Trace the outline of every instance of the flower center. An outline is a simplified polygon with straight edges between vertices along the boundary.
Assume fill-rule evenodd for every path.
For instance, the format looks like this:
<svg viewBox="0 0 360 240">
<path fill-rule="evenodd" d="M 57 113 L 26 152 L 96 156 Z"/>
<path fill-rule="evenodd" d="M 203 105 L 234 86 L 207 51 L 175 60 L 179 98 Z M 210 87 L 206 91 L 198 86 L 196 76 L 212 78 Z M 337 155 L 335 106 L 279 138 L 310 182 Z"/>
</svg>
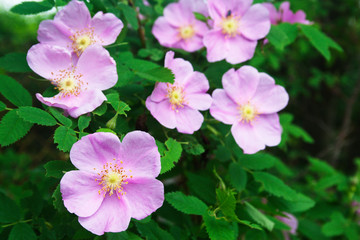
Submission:
<svg viewBox="0 0 360 240">
<path fill-rule="evenodd" d="M 66 97 L 72 95 L 78 96 L 80 93 L 83 87 L 84 83 L 81 78 L 82 78 L 82 74 L 76 74 L 75 72 L 75 68 L 71 68 L 73 69 L 61 70 L 56 74 L 55 75 L 52 71 L 51 74 L 51 78 L 50 80 L 53 85 L 55 85 L 55 89 L 59 90 L 61 94 L 60 97 Z"/>
<path fill-rule="evenodd" d="M 96 178 L 95 181 L 99 182 L 99 185 L 102 185 L 102 188 L 97 192 L 105 197 L 107 192 L 109 192 L 109 196 L 111 196 L 115 193 L 120 200 L 120 197 L 126 194 L 126 192 L 122 190 L 124 189 L 123 185 L 129 184 L 128 183 L 127 179 L 130 177 L 126 174 L 126 170 L 122 167 L 121 168 L 122 161 L 116 161 L 116 159 L 112 159 L 116 162 L 109 162 L 104 165 L 103 164 L 103 168 L 98 174 L 99 178 Z M 131 174 L 130 178 L 134 177 Z M 127 171 L 131 173 L 131 170 Z M 95 167 L 94 170 L 96 170 Z"/>
<path fill-rule="evenodd" d="M 102 42 L 95 34 L 93 28 L 86 28 L 75 32 L 70 38 L 72 40 L 72 44 L 71 47 L 73 50 L 77 55 L 78 56 L 80 56 L 83 51 L 89 46 L 97 42 Z"/>
<path fill-rule="evenodd" d="M 230 37 L 233 37 L 237 35 L 238 34 L 239 18 L 240 17 L 234 17 L 232 14 L 223 19 L 221 23 L 222 33 Z"/>
<path fill-rule="evenodd" d="M 184 107 L 183 103 L 185 102 L 185 97 L 184 92 L 182 87 L 178 86 L 174 86 L 170 84 L 168 84 L 168 88 L 167 89 L 168 93 L 167 96 L 172 106 L 172 110 L 176 110 L 177 108 Z"/>
<path fill-rule="evenodd" d="M 194 28 L 190 25 L 186 26 L 184 26 L 179 28 L 180 35 L 182 39 L 186 40 L 193 37 L 195 33 Z"/>
<path fill-rule="evenodd" d="M 239 107 L 240 109 L 241 119 L 240 121 L 248 123 L 251 122 L 257 117 L 258 113 L 254 106 L 249 103 L 246 104 Z"/>
</svg>

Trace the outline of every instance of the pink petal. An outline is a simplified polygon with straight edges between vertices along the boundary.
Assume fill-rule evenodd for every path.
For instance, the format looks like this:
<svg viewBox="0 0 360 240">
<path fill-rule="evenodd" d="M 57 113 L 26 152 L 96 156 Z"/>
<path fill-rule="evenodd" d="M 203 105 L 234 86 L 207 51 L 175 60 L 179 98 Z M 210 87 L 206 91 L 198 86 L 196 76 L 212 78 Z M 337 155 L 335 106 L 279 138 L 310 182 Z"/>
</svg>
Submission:
<svg viewBox="0 0 360 240">
<path fill-rule="evenodd" d="M 221 31 L 222 30 L 212 30 L 207 33 L 204 37 L 203 41 L 205 46 L 207 50 L 207 60 L 210 62 L 214 62 L 219 61 L 225 59 L 229 51 L 227 43 L 225 38 Z"/>
<path fill-rule="evenodd" d="M 167 90 L 167 83 L 165 83 L 159 82 L 155 84 L 155 87 L 151 95 L 150 96 L 151 101 L 157 102 L 161 102 L 162 101 L 166 98 L 167 98 L 168 91 Z"/>
<path fill-rule="evenodd" d="M 212 103 L 212 99 L 210 95 L 209 94 L 201 93 L 196 93 L 192 94 L 186 95 L 186 105 L 194 109 L 204 111 L 209 109 Z"/>
<path fill-rule="evenodd" d="M 278 22 L 280 19 L 280 15 L 275 7 L 272 3 L 262 3 L 263 6 L 268 10 L 271 24 L 278 24 Z"/>
<path fill-rule="evenodd" d="M 155 22 L 152 29 L 152 33 L 162 46 L 168 47 L 172 47 L 178 42 L 182 39 L 181 38 L 178 30 L 167 22 L 167 20 L 163 17 L 159 17 Z"/>
<path fill-rule="evenodd" d="M 117 71 L 116 67 L 116 63 L 110 55 L 108 51 L 99 45 L 92 45 L 87 47 L 80 57 L 77 64 L 77 72 L 82 74 L 84 79 L 87 83 L 89 88 L 101 90 L 105 90 L 110 88 L 114 86 L 118 79 Z"/>
<path fill-rule="evenodd" d="M 91 20 L 91 25 L 94 29 L 94 33 L 102 40 L 102 45 L 107 45 L 111 44 L 115 42 L 123 27 L 124 26 L 121 20 L 117 18 L 114 14 L 110 13 L 103 14 L 102 12 L 99 12 L 95 14 L 95 15 Z"/>
<path fill-rule="evenodd" d="M 196 71 L 192 73 L 191 73 L 186 80 L 186 82 L 184 86 L 184 90 L 186 94 L 199 93 L 204 93 L 208 91 L 209 89 L 209 83 L 205 75 L 202 73 Z"/>
<path fill-rule="evenodd" d="M 227 39 L 227 48 L 226 46 L 227 52 L 226 61 L 232 64 L 237 64 L 251 59 L 254 55 L 257 43 L 257 41 L 248 40 L 240 35 L 236 35 L 238 36 L 232 37 Z"/>
<path fill-rule="evenodd" d="M 176 123 L 175 112 L 172 108 L 170 102 L 166 99 L 158 103 L 154 102 L 148 97 L 146 101 L 146 106 L 148 110 L 149 110 L 151 114 L 159 123 L 167 128 L 173 129 L 176 127 Z"/>
<path fill-rule="evenodd" d="M 71 52 L 70 52 L 64 48 L 60 47 L 42 44 L 37 44 L 32 46 L 29 50 L 27 54 L 27 61 L 29 66 L 34 72 L 43 77 L 47 79 L 53 78 L 51 73 L 56 73 L 60 70 L 65 70 L 71 67 L 72 62 L 71 61 Z"/>
<path fill-rule="evenodd" d="M 54 19 L 55 20 L 63 22 L 65 25 L 72 29 L 74 29 L 81 30 L 85 28 L 90 27 L 90 23 L 91 17 L 89 11 L 86 6 L 84 2 L 73 0 L 71 2 L 67 4 L 64 8 L 57 13 Z"/>
<path fill-rule="evenodd" d="M 70 171 L 65 173 L 60 183 L 60 190 L 62 194 L 62 198 L 65 206 L 70 213 L 74 213 L 79 216 L 83 217 L 87 217 L 93 215 L 99 208 L 102 202 L 103 202 L 104 196 L 98 192 L 101 188 L 100 184 L 94 179 L 98 178 L 96 174 L 83 171 Z"/>
<path fill-rule="evenodd" d="M 184 106 L 183 108 L 179 108 L 175 113 L 176 121 L 176 127 L 178 131 L 178 132 L 186 134 L 192 134 L 196 131 L 199 130 L 204 120 L 204 118 L 202 114 L 197 110 Z"/>
<path fill-rule="evenodd" d="M 62 47 L 67 48 L 71 45 L 72 41 L 70 37 L 73 33 L 61 22 L 50 20 L 45 20 L 40 23 L 38 30 L 38 34 L 37 38 L 40 43 L 53 45 Z"/>
<path fill-rule="evenodd" d="M 164 17 L 168 23 L 175 27 L 181 27 L 181 26 L 190 24 L 191 22 L 195 20 L 195 16 L 193 15 L 192 11 L 179 3 L 170 3 L 172 4 L 168 4 L 164 9 L 164 13 L 163 11 Z"/>
<path fill-rule="evenodd" d="M 234 15 L 241 16 L 242 16 L 251 5 L 253 1 L 254 0 L 228 0 L 224 1 L 214 0 L 208 0 L 208 6 L 210 17 L 216 22 L 221 21 L 224 16 L 225 18 L 230 10 Z"/>
<path fill-rule="evenodd" d="M 298 221 L 295 216 L 286 212 L 283 212 L 284 215 L 286 215 L 285 217 L 281 216 L 276 216 L 277 219 L 281 221 L 287 225 L 291 228 L 290 233 L 295 235 L 298 227 Z"/>
<path fill-rule="evenodd" d="M 270 146 L 275 146 L 279 144 L 281 140 L 282 128 L 280 124 L 278 114 L 263 114 L 259 116 L 251 123 L 254 127 L 254 131 L 257 136 L 265 145 Z"/>
<path fill-rule="evenodd" d="M 265 149 L 265 145 L 262 140 L 255 132 L 255 126 L 254 126 L 249 123 L 243 123 L 239 121 L 232 126 L 231 131 L 232 134 L 236 142 L 239 146 L 241 148 L 242 148 L 245 154 L 253 154 L 261 150 Z"/>
<path fill-rule="evenodd" d="M 175 76 L 175 81 L 176 83 L 181 85 L 185 84 L 188 77 L 194 71 L 192 66 L 190 62 L 180 58 L 174 58 L 174 52 L 170 51 L 166 53 L 165 60 L 165 67 L 169 68 L 174 74 Z"/>
<path fill-rule="evenodd" d="M 240 113 L 238 107 L 238 105 L 232 100 L 231 100 L 223 89 L 215 89 L 213 93 L 212 94 L 213 102 L 210 108 L 210 113 L 215 119 L 220 121 L 226 124 L 233 124 L 237 122 L 240 118 Z"/>
<path fill-rule="evenodd" d="M 127 134 L 123 139 L 121 145 L 119 157 L 123 162 L 124 169 L 127 171 L 132 170 L 131 174 L 133 175 L 133 179 L 145 177 L 155 177 L 159 175 L 161 167 L 160 156 L 155 140 L 151 135 L 145 132 L 139 131 L 134 131 Z"/>
<path fill-rule="evenodd" d="M 296 23 L 307 24 L 305 25 L 311 24 L 311 22 L 307 20 L 306 19 L 306 15 L 304 11 L 300 10 L 296 12 L 293 16 L 293 18 L 291 22 L 289 23 Z"/>
<path fill-rule="evenodd" d="M 275 81 L 268 75 L 263 72 L 260 76 L 260 81 L 255 93 L 250 101 L 255 105 L 258 112 L 264 114 L 275 113 L 283 109 L 287 105 L 289 100 L 289 96 L 286 91 L 282 86 L 276 85 L 273 82 Z"/>
<path fill-rule="evenodd" d="M 95 173 L 99 172 L 107 162 L 113 161 L 113 159 L 118 157 L 120 150 L 120 140 L 115 134 L 103 132 L 97 132 L 83 137 L 77 142 L 72 146 L 70 153 L 70 158 L 73 165 L 79 169 L 83 171 L 87 171 Z"/>
<path fill-rule="evenodd" d="M 203 14 L 205 16 L 209 16 L 209 15 L 206 2 L 203 0 L 179 0 L 180 4 L 187 8 L 191 9 L 193 13 L 194 12 L 195 12 Z"/>
<path fill-rule="evenodd" d="M 240 105 L 247 103 L 254 94 L 255 93 L 260 80 L 260 76 L 258 72 L 254 67 L 248 66 L 244 66 L 236 71 L 233 69 L 231 69 L 224 74 L 222 78 L 222 83 L 225 91 L 230 98 L 235 102 Z"/>
<path fill-rule="evenodd" d="M 192 52 L 197 51 L 204 47 L 203 41 L 203 37 L 196 35 L 192 36 L 194 37 L 185 40 L 181 40 L 177 45 L 174 45 L 174 47 L 182 49 L 188 52 Z"/>
<path fill-rule="evenodd" d="M 103 202 L 100 207 L 96 213 L 89 217 L 79 217 L 79 223 L 86 229 L 94 234 L 98 235 L 102 235 L 106 232 L 118 232 L 125 231 L 128 227 L 130 222 L 131 216 L 131 209 L 129 209 L 127 202 L 123 199 L 119 200 L 115 194 L 111 196 L 106 196 Z"/>
<path fill-rule="evenodd" d="M 154 212 L 163 205 L 164 199 L 164 186 L 162 182 L 156 179 L 146 178 L 136 179 L 129 181 L 129 184 L 125 185 L 124 190 L 126 193 L 125 197 L 127 201 L 131 210 L 131 217 L 140 220 L 148 216 Z"/>
<path fill-rule="evenodd" d="M 263 38 L 269 33 L 271 25 L 270 20 L 269 13 L 267 9 L 263 6 L 260 4 L 256 4 L 252 6 L 249 9 L 241 19 L 240 21 L 240 25 L 241 33 L 247 38 L 251 40 L 257 40 Z"/>
</svg>

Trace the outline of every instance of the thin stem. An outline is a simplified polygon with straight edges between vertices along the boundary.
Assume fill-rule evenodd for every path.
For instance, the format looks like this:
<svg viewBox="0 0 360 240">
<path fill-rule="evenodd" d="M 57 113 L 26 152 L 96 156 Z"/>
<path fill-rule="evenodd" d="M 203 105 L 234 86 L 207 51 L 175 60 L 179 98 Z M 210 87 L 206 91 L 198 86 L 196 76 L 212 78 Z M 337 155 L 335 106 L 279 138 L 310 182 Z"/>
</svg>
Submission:
<svg viewBox="0 0 360 240">
<path fill-rule="evenodd" d="M 15 225 L 21 223 L 25 223 L 30 222 L 34 219 L 30 219 L 26 220 L 18 221 L 16 222 L 4 225 L 2 225 L 2 228 L 4 228 Z"/>
</svg>

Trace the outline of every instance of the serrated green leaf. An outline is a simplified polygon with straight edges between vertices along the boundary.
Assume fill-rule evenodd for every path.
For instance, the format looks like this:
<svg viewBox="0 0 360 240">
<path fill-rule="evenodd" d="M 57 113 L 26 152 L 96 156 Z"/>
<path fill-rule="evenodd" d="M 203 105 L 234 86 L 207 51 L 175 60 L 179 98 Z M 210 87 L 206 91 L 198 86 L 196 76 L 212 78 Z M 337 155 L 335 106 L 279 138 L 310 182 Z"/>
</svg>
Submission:
<svg viewBox="0 0 360 240">
<path fill-rule="evenodd" d="M 296 200 L 297 193 L 283 182 L 282 180 L 268 173 L 262 172 L 254 172 L 253 175 L 254 179 L 258 182 L 262 183 L 264 187 L 265 191 L 266 191 L 274 195 L 279 197 L 283 197 L 284 199 L 292 201 L 292 200 Z"/>
<path fill-rule="evenodd" d="M 287 129 L 290 134 L 296 138 L 301 138 L 304 142 L 309 143 L 314 143 L 314 140 L 305 130 L 298 126 L 293 124 L 290 124 Z"/>
<path fill-rule="evenodd" d="M 136 15 L 137 15 L 134 9 L 134 8 L 131 7 L 125 4 L 122 4 L 122 3 L 118 5 L 122 11 L 126 19 L 133 28 L 134 30 L 138 30 L 139 27 L 138 22 Z"/>
<path fill-rule="evenodd" d="M 28 224 L 24 223 L 19 223 L 12 227 L 8 240 L 36 240 L 37 238 L 36 234 L 35 233 L 31 227 Z"/>
<path fill-rule="evenodd" d="M 321 229 L 321 227 L 315 222 L 311 221 L 308 219 L 302 219 L 299 221 L 298 232 L 299 232 L 303 235 L 312 240 L 327 240 L 330 238 L 325 237 L 322 232 Z"/>
<path fill-rule="evenodd" d="M 9 145 L 17 141 L 26 135 L 27 133 L 31 128 L 33 124 L 23 120 L 17 113 L 17 109 L 10 111 L 4 115 L 1 121 L 0 126 L 0 145 L 4 147 Z"/>
<path fill-rule="evenodd" d="M 216 193 L 217 199 L 219 206 L 218 206 L 221 210 L 223 214 L 231 219 L 237 219 L 237 217 L 235 213 L 236 205 L 236 200 L 234 194 L 235 193 L 230 190 L 225 190 L 218 188 L 217 190 L 216 188 Z"/>
<path fill-rule="evenodd" d="M 262 226 L 270 231 L 272 231 L 272 230 L 274 226 L 274 222 L 273 222 L 270 220 L 261 212 L 249 203 L 247 202 L 245 202 L 245 209 L 246 211 L 254 221 L 258 223 Z"/>
<path fill-rule="evenodd" d="M 45 0 L 41 2 L 23 2 L 17 5 L 16 5 L 10 9 L 11 12 L 23 15 L 36 14 L 38 13 L 47 11 L 53 8 L 53 5 L 48 1 Z"/>
<path fill-rule="evenodd" d="M 324 224 L 321 229 L 324 235 L 329 237 L 338 236 L 343 234 L 345 229 L 346 229 L 346 220 L 343 215 L 339 212 L 334 212 L 331 216 L 331 221 Z"/>
<path fill-rule="evenodd" d="M 203 146 L 199 143 L 195 137 L 191 136 L 183 135 L 180 140 L 187 143 L 183 145 L 183 148 L 186 153 L 194 155 L 200 155 L 205 152 L 205 150 Z"/>
<path fill-rule="evenodd" d="M 283 50 L 289 41 L 289 39 L 287 36 L 287 35 L 279 26 L 275 25 L 271 25 L 271 28 L 269 34 L 266 36 L 270 43 L 274 45 L 277 49 L 282 50 Z"/>
<path fill-rule="evenodd" d="M 64 174 L 64 171 L 69 171 L 74 169 L 74 167 L 67 161 L 53 160 L 55 161 L 51 161 L 45 164 L 44 167 L 46 170 L 46 176 L 48 177 L 52 177 L 60 179 Z"/>
<path fill-rule="evenodd" d="M 187 184 L 190 189 L 192 194 L 197 196 L 202 200 L 207 203 L 212 204 L 214 204 L 216 200 L 215 188 L 215 183 L 212 178 L 205 174 L 203 175 L 196 174 L 189 172 L 186 173 L 187 179 L 188 179 Z"/>
<path fill-rule="evenodd" d="M 76 132 L 73 130 L 69 128 L 64 126 L 60 126 L 55 130 L 54 137 L 54 142 L 58 144 L 58 149 L 60 149 L 62 151 L 66 152 L 70 151 L 70 150 L 72 146 L 77 140 Z"/>
<path fill-rule="evenodd" d="M 65 206 L 64 206 L 60 190 L 60 184 L 58 184 L 58 185 L 53 194 L 52 193 L 53 205 L 54 207 L 57 211 L 62 212 L 66 211 Z"/>
<path fill-rule="evenodd" d="M 296 24 L 292 24 L 285 22 L 278 24 L 277 26 L 287 35 L 288 41 L 285 45 L 288 45 L 294 42 L 298 34 L 298 28 Z"/>
<path fill-rule="evenodd" d="M 231 240 L 235 239 L 235 235 L 234 226 L 228 222 L 222 219 L 217 219 L 213 216 L 208 215 L 210 214 L 205 214 L 203 217 L 206 229 L 211 240 Z"/>
<path fill-rule="evenodd" d="M 244 190 L 246 186 L 247 182 L 247 173 L 243 170 L 242 166 L 237 163 L 231 163 L 229 167 L 229 172 L 230 182 L 231 184 L 236 190 L 240 192 Z"/>
<path fill-rule="evenodd" d="M 294 197 L 294 201 L 289 201 L 282 198 L 270 197 L 271 201 L 274 205 L 276 207 L 283 210 L 284 211 L 293 213 L 306 211 L 315 206 L 315 201 L 304 195 L 300 193 L 297 193 Z"/>
<path fill-rule="evenodd" d="M 5 110 L 7 106 L 1 101 L 0 102 L 0 111 L 1 111 Z"/>
<path fill-rule="evenodd" d="M 9 223 L 18 221 L 21 217 L 20 210 L 19 208 L 14 201 L 6 196 L 2 193 L 0 191 L 0 223 Z"/>
<path fill-rule="evenodd" d="M 66 117 L 61 113 L 57 109 L 50 107 L 49 110 L 52 115 L 62 124 L 67 127 L 71 127 L 72 125 L 72 121 L 68 118 Z"/>
<path fill-rule="evenodd" d="M 310 41 L 313 46 L 329 61 L 331 58 L 330 48 L 333 48 L 341 52 L 343 51 L 341 47 L 334 41 L 319 30 L 314 27 L 315 26 L 305 25 L 300 25 L 301 29 L 304 34 Z"/>
<path fill-rule="evenodd" d="M 240 157 L 239 158 L 239 164 L 244 167 L 253 170 L 261 170 L 271 168 L 274 164 L 276 160 L 276 157 L 266 153 L 257 153 L 255 154 L 250 154 L 252 155 L 245 154 Z"/>
<path fill-rule="evenodd" d="M 153 221 L 151 221 L 145 224 L 138 222 L 135 223 L 138 230 L 140 234 L 148 240 L 174 240 L 174 239 L 171 234 L 159 227 L 158 224 Z"/>
<path fill-rule="evenodd" d="M 117 60 L 117 72 L 119 73 L 118 80 L 115 86 L 113 87 L 120 87 L 128 85 L 131 81 L 135 75 L 134 74 L 129 68 L 129 67 L 124 65 L 124 64 Z"/>
<path fill-rule="evenodd" d="M 181 192 L 170 192 L 172 193 L 167 193 L 165 196 L 166 201 L 167 201 L 177 210 L 187 214 L 202 215 L 207 213 L 207 205 L 199 199 L 193 196 L 187 196 L 185 195 Z"/>
<path fill-rule="evenodd" d="M 88 127 L 90 123 L 91 119 L 91 117 L 89 116 L 83 115 L 79 117 L 78 122 L 78 127 L 80 131 L 82 131 Z"/>
<path fill-rule="evenodd" d="M 0 57 L 0 68 L 4 69 L 6 71 L 11 72 L 22 73 L 26 72 L 30 72 L 31 70 L 28 65 L 26 59 L 26 54 L 24 53 L 9 53 L 2 57 Z"/>
<path fill-rule="evenodd" d="M 165 144 L 167 148 L 167 152 L 166 150 L 163 157 L 161 157 L 161 170 L 160 174 L 162 174 L 170 170 L 175 166 L 174 163 L 177 163 L 179 160 L 181 156 L 182 151 L 182 147 L 180 143 L 179 143 L 175 140 L 171 138 L 169 138 L 165 143 Z"/>
<path fill-rule="evenodd" d="M 5 75 L 0 75 L 0 93 L 13 104 L 18 107 L 23 106 L 31 106 L 32 104 L 32 100 L 31 96 L 27 90 L 19 83 L 14 79 Z"/>
<path fill-rule="evenodd" d="M 118 114 L 127 116 L 126 112 L 124 111 L 129 111 L 132 109 L 124 102 L 120 101 L 119 94 L 117 93 L 110 93 L 112 94 L 107 94 L 106 97 L 108 101 L 112 106 L 114 109 Z"/>
<path fill-rule="evenodd" d="M 93 111 L 93 114 L 100 116 L 101 116 L 106 113 L 107 109 L 107 105 L 105 102 Z"/>
<path fill-rule="evenodd" d="M 174 83 L 175 76 L 174 75 L 170 69 L 162 67 L 158 67 L 144 72 L 137 71 L 133 72 L 140 77 L 154 82 L 165 82 Z"/>
<path fill-rule="evenodd" d="M 158 61 L 164 58 L 164 52 L 162 50 L 155 48 L 144 48 L 139 50 L 138 55 L 139 56 L 143 58 L 151 57 L 149 58 L 154 61 Z"/>
<path fill-rule="evenodd" d="M 27 106 L 29 107 L 20 107 L 18 110 L 18 115 L 23 119 L 28 122 L 33 123 L 40 125 L 49 126 L 53 126 L 57 124 L 57 122 L 50 114 L 45 111 L 38 108 Z"/>
</svg>

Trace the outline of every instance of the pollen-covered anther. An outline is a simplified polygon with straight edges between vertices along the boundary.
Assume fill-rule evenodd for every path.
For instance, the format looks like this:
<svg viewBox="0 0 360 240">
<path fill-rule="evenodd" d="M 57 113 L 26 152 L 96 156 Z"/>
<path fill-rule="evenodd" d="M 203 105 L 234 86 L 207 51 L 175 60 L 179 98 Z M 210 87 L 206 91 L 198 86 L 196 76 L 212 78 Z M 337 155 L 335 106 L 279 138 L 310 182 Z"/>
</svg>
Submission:
<svg viewBox="0 0 360 240">
<path fill-rule="evenodd" d="M 241 105 L 239 107 L 240 112 L 241 116 L 240 121 L 248 123 L 250 122 L 250 123 L 254 120 L 255 120 L 258 115 L 258 113 L 255 107 L 248 102 L 247 104 Z"/>
<path fill-rule="evenodd" d="M 185 99 L 185 95 L 182 87 L 180 86 L 176 86 L 169 84 L 167 86 L 167 91 L 168 93 L 166 97 L 170 100 L 169 101 L 171 104 L 172 109 L 177 111 L 177 108 L 181 108 L 184 107 Z"/>
<path fill-rule="evenodd" d="M 192 38 L 195 34 L 195 31 L 192 25 L 185 25 L 187 26 L 183 26 L 178 29 L 180 37 L 185 40 Z"/>
<path fill-rule="evenodd" d="M 84 83 L 81 78 L 82 78 L 82 74 L 76 74 L 76 71 L 74 67 L 70 68 L 72 69 L 61 70 L 56 74 L 55 75 L 52 71 L 51 75 L 52 75 L 50 80 L 53 85 L 55 85 L 55 89 L 58 89 L 61 94 L 60 97 L 66 97 L 71 95 L 78 96 L 81 92 L 82 89 L 86 89 L 87 88 L 82 86 L 87 84 L 88 83 Z"/>
<path fill-rule="evenodd" d="M 80 56 L 83 51 L 89 46 L 97 42 L 100 43 L 104 42 L 94 33 L 94 28 L 84 28 L 86 29 L 79 30 L 74 33 L 70 38 L 72 40 L 72 44 L 71 46 L 73 50 L 77 55 L 78 56 Z"/>
<path fill-rule="evenodd" d="M 226 35 L 228 37 L 233 37 L 239 34 L 238 27 L 239 29 L 239 21 L 240 17 L 238 16 L 234 16 L 231 14 L 225 18 L 223 18 L 221 23 L 222 33 Z"/>
</svg>

